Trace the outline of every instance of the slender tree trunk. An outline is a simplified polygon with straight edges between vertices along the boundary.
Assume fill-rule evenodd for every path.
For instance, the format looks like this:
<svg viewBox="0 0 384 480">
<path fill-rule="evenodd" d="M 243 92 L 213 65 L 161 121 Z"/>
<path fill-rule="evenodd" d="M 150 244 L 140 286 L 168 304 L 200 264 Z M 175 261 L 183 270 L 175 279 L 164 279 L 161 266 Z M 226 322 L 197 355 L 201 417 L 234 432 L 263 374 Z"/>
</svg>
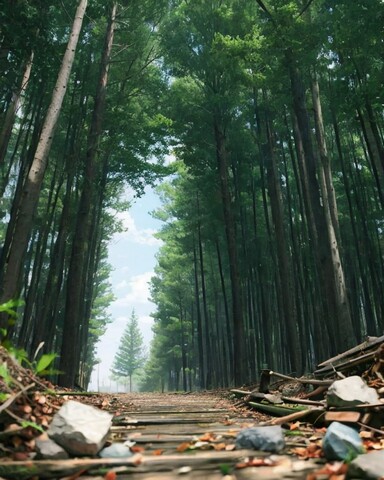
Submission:
<svg viewBox="0 0 384 480">
<path fill-rule="evenodd" d="M 227 152 L 225 142 L 225 134 L 219 118 L 214 118 L 214 130 L 216 146 L 216 152 L 218 165 L 223 213 L 227 242 L 232 294 L 232 307 L 234 336 L 234 374 L 236 385 L 242 385 L 247 379 L 247 374 L 245 352 L 245 346 L 244 327 L 239 270 L 237 252 L 235 229 L 235 224 L 232 210 L 229 183 L 228 174 L 228 167 Z"/>
<path fill-rule="evenodd" d="M 282 196 L 279 176 L 276 159 L 275 144 L 268 114 L 266 114 L 266 122 L 268 149 L 267 159 L 268 181 L 270 195 L 272 216 L 273 218 L 278 262 L 279 282 L 279 288 L 282 299 L 283 307 L 282 311 L 288 343 L 288 354 L 290 359 L 291 369 L 298 375 L 303 374 L 303 366 L 301 362 L 301 342 L 299 336 L 298 325 L 296 321 L 296 307 L 294 303 L 295 295 L 294 296 L 292 273 L 288 251 L 288 240 L 286 237 L 284 226 Z"/>
<path fill-rule="evenodd" d="M 343 267 L 339 247 L 340 237 L 339 230 L 338 213 L 329 157 L 326 144 L 318 81 L 315 78 L 312 82 L 312 98 L 315 115 L 315 122 L 316 136 L 320 155 L 321 163 L 319 176 L 323 207 L 330 246 L 331 260 L 334 273 L 335 294 L 337 301 L 338 325 L 340 334 L 347 337 L 345 346 L 350 346 L 355 342 L 356 338 L 353 334 L 353 329 Z M 340 332 L 348 332 L 348 334 L 342 333 Z"/>
<path fill-rule="evenodd" d="M 195 241 L 194 242 L 193 252 L 194 260 L 194 274 L 195 286 L 194 284 L 195 292 L 195 299 L 197 319 L 197 338 L 198 354 L 199 376 L 199 386 L 202 390 L 206 388 L 205 379 L 206 379 L 205 372 L 205 365 L 204 360 L 205 356 L 204 352 L 204 337 L 202 321 L 199 283 L 197 255 Z"/>
<path fill-rule="evenodd" d="M 32 67 L 34 53 L 32 52 L 29 58 L 26 63 L 25 68 L 20 87 L 17 92 L 13 94 L 11 102 L 8 107 L 4 122 L 3 127 L 0 133 L 0 164 L 1 166 L 4 162 L 14 123 L 19 105 L 20 107 L 21 98 L 27 87 L 29 80 Z"/>
<path fill-rule="evenodd" d="M 106 90 L 110 57 L 111 53 L 114 33 L 117 4 L 113 4 L 111 10 L 105 38 L 105 42 L 100 67 L 100 72 L 88 142 L 83 188 L 80 201 L 68 275 L 66 300 L 65 319 L 63 330 L 63 336 L 60 361 L 60 370 L 64 372 L 59 378 L 60 386 L 73 387 L 79 359 L 81 318 L 84 284 L 86 276 L 86 264 L 89 252 L 89 234 L 91 229 L 92 211 L 94 206 L 96 186 L 101 174 L 100 162 L 98 160 L 99 143 L 102 130 L 102 123 L 105 106 Z"/>
<path fill-rule="evenodd" d="M 47 112 L 33 161 L 24 186 L 13 235 L 12 242 L 7 260 L 5 273 L 1 287 L 0 304 L 18 296 L 18 282 L 32 227 L 35 212 L 37 207 L 47 165 L 48 157 L 52 143 L 55 128 L 58 120 L 74 60 L 77 45 L 88 0 L 80 0 L 76 13 L 67 47 L 61 66 L 50 105 Z M 8 318 L 3 314 L 0 318 L 0 327 L 7 328 Z"/>
<path fill-rule="evenodd" d="M 332 248 L 338 247 L 337 238 L 333 234 L 330 238 L 331 219 L 330 215 L 326 216 L 325 207 L 322 203 L 320 196 L 320 191 L 316 173 L 316 162 L 311 137 L 311 130 L 305 100 L 304 87 L 297 67 L 288 53 L 287 60 L 289 69 L 294 110 L 298 125 L 297 136 L 301 138 L 305 163 L 307 168 L 309 187 L 308 197 L 313 214 L 314 224 L 309 222 L 312 227 L 312 240 L 314 240 L 315 252 L 318 258 L 318 266 L 321 277 L 321 284 L 326 290 L 325 297 L 327 309 L 324 320 L 328 326 L 330 334 L 330 341 L 334 344 L 332 354 L 348 349 L 355 341 L 352 328 L 343 330 L 346 324 L 350 324 L 350 317 L 344 316 L 345 312 L 346 299 L 339 288 L 340 282 L 344 279 L 340 278 L 341 265 L 336 265 L 332 256 Z M 329 202 L 326 196 L 323 203 Z M 327 192 L 324 188 L 323 194 Z"/>
</svg>

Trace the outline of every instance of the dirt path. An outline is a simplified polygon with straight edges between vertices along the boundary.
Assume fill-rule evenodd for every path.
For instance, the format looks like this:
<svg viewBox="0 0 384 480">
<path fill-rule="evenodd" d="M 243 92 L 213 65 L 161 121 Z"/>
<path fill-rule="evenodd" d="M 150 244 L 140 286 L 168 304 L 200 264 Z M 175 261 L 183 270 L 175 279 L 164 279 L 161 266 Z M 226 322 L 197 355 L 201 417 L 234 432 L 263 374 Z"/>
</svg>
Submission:
<svg viewBox="0 0 384 480">
<path fill-rule="evenodd" d="M 236 408 L 232 402 L 218 395 L 207 393 L 197 394 L 121 394 L 105 397 L 108 404 L 104 407 L 116 415 L 110 440 L 114 442 L 132 441 L 136 444 L 131 448 L 137 453 L 138 465 L 117 467 L 110 470 L 116 473 L 118 480 L 128 480 L 203 479 L 208 478 L 212 480 L 221 479 L 293 479 L 306 478 L 306 474 L 319 467 L 312 461 L 304 462 L 286 455 L 272 456 L 266 453 L 244 450 L 234 450 L 235 438 L 240 429 L 255 425 L 265 419 L 256 414 Z M 266 464 L 263 466 L 245 466 L 250 459 L 255 464 Z M 80 478 L 96 478 L 88 476 Z"/>
</svg>

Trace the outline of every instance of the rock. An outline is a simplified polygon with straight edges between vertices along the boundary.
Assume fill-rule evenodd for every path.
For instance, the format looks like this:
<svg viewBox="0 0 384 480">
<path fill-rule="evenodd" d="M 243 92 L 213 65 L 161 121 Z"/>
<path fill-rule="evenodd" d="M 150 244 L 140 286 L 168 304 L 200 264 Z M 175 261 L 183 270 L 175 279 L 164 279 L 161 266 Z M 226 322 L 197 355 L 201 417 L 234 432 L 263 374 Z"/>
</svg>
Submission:
<svg viewBox="0 0 384 480">
<path fill-rule="evenodd" d="M 379 402 L 379 397 L 375 389 L 368 387 L 361 377 L 357 376 L 353 376 L 340 380 L 338 380 L 332 383 L 328 390 L 327 397 L 327 403 L 328 407 L 352 406 L 366 403 L 373 404 Z"/>
<path fill-rule="evenodd" d="M 65 403 L 55 415 L 47 432 L 50 438 L 63 447 L 69 453 L 73 455 L 96 455 L 103 446 L 106 440 L 112 421 L 112 415 L 99 409 L 76 402 L 71 400 Z"/>
<path fill-rule="evenodd" d="M 99 456 L 102 458 L 123 458 L 128 457 L 133 455 L 129 447 L 121 443 L 115 443 L 103 449 L 99 452 Z"/>
<path fill-rule="evenodd" d="M 362 440 L 356 430 L 339 422 L 333 422 L 328 428 L 322 443 L 322 449 L 327 460 L 350 460 L 354 458 L 358 455 L 365 452 L 364 451 Z"/>
<path fill-rule="evenodd" d="M 374 451 L 371 453 L 361 455 L 351 462 L 349 466 L 348 471 L 347 478 L 374 479 L 378 480 L 383 477 L 384 471 L 384 451 L 382 450 L 380 451 Z"/>
<path fill-rule="evenodd" d="M 279 426 L 264 426 L 260 427 L 254 427 L 241 430 L 237 436 L 236 443 L 236 449 L 252 449 L 271 452 L 279 452 L 284 448 L 285 442 L 282 428 Z"/>
<path fill-rule="evenodd" d="M 36 459 L 55 460 L 67 459 L 69 457 L 67 452 L 60 446 L 57 443 L 50 439 L 46 433 L 45 433 L 36 438 Z"/>
</svg>

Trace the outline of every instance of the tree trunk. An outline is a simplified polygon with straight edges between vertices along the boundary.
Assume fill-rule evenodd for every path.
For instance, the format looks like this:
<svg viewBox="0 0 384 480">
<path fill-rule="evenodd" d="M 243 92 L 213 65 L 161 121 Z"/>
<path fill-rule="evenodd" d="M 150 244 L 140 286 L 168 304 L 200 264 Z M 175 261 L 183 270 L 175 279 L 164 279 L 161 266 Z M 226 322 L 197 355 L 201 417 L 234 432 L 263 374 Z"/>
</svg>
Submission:
<svg viewBox="0 0 384 480">
<path fill-rule="evenodd" d="M 25 68 L 20 87 L 17 92 L 13 93 L 11 102 L 8 107 L 4 122 L 3 127 L 0 133 L 0 164 L 1 166 L 4 162 L 7 150 L 18 108 L 20 107 L 21 97 L 25 90 L 29 81 L 32 66 L 34 53 L 32 52 L 29 58 L 26 63 Z"/>
<path fill-rule="evenodd" d="M 68 275 L 64 326 L 60 362 L 60 370 L 64 372 L 59 378 L 59 385 L 67 387 L 74 386 L 79 357 L 81 317 L 84 286 L 86 275 L 86 265 L 89 253 L 89 234 L 91 229 L 92 211 L 95 204 L 95 192 L 101 172 L 101 167 L 98 158 L 99 143 L 102 130 L 102 122 L 105 105 L 106 90 L 110 57 L 112 49 L 117 5 L 115 3 L 111 9 L 106 34 L 94 107 L 88 140 L 83 188 L 81 196 L 74 237 Z"/>
<path fill-rule="evenodd" d="M 37 207 L 47 165 L 48 157 L 53 139 L 54 131 L 58 120 L 71 71 L 78 41 L 87 4 L 87 0 L 80 0 L 76 13 L 70 36 L 60 69 L 50 105 L 47 112 L 42 129 L 34 158 L 23 189 L 21 200 L 17 214 L 17 218 L 13 234 L 12 242 L 7 260 L 6 269 L 1 287 L 0 304 L 19 296 L 18 283 L 33 223 L 34 215 Z M 6 329 L 8 322 L 7 315 L 1 315 L 0 320 L 0 326 Z"/>
<path fill-rule="evenodd" d="M 329 157 L 327 151 L 320 98 L 319 86 L 316 78 L 312 82 L 312 98 L 315 115 L 315 123 L 316 135 L 321 161 L 319 176 L 323 207 L 328 236 L 330 247 L 331 259 L 334 275 L 335 295 L 337 302 L 339 336 L 347 336 L 345 344 L 341 344 L 342 348 L 351 346 L 357 340 L 353 333 L 353 328 L 342 262 L 339 247 L 340 236 L 339 231 L 338 213 Z"/>
<path fill-rule="evenodd" d="M 338 245 L 336 236 L 330 236 L 331 222 L 330 214 L 327 218 L 323 203 L 329 202 L 327 197 L 321 199 L 316 170 L 316 162 L 311 137 L 311 130 L 305 100 L 304 87 L 298 69 L 294 64 L 294 60 L 287 53 L 287 59 L 291 81 L 291 87 L 294 110 L 298 125 L 297 136 L 301 138 L 305 164 L 301 166 L 307 169 L 308 185 L 307 200 L 309 200 L 314 222 L 310 221 L 312 238 L 318 263 L 319 272 L 321 276 L 320 284 L 325 290 L 326 311 L 324 313 L 324 320 L 327 324 L 330 334 L 330 341 L 333 346 L 331 354 L 345 350 L 351 346 L 355 340 L 352 329 L 343 330 L 343 325 L 350 323 L 350 317 L 344 318 L 346 300 L 342 293 L 337 282 L 341 282 L 339 265 L 335 265 L 332 250 Z M 323 194 L 327 192 L 324 188 Z"/>
<path fill-rule="evenodd" d="M 234 380 L 237 385 L 242 385 L 247 379 L 243 314 L 239 271 L 236 242 L 235 229 L 235 224 L 232 210 L 228 174 L 228 165 L 225 141 L 225 134 L 219 118 L 216 116 L 214 119 L 214 130 L 216 146 L 216 152 L 220 182 L 220 186 L 224 221 L 226 234 L 232 294 L 232 302 L 234 350 Z"/>
<path fill-rule="evenodd" d="M 298 375 L 303 374 L 303 366 L 301 360 L 301 343 L 299 335 L 298 325 L 296 321 L 296 307 L 294 302 L 295 298 L 293 286 L 292 271 L 291 263 L 288 252 L 289 248 L 284 227 L 282 197 L 279 174 L 276 159 L 275 144 L 269 118 L 267 112 L 266 117 L 266 131 L 268 145 L 267 155 L 268 185 L 270 197 L 272 215 L 276 240 L 276 244 L 278 263 L 278 270 L 279 276 L 278 289 L 282 298 L 283 308 L 281 313 L 284 320 L 284 324 L 288 342 L 288 354 L 290 359 L 291 369 Z"/>
</svg>

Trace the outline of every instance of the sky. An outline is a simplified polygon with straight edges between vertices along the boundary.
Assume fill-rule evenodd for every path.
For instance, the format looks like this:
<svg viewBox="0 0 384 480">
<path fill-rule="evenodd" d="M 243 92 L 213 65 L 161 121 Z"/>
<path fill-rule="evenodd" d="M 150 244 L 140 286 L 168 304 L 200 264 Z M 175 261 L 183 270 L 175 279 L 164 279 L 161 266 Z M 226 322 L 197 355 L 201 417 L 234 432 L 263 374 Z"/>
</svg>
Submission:
<svg viewBox="0 0 384 480">
<path fill-rule="evenodd" d="M 101 363 L 96 366 L 92 374 L 89 390 L 97 390 L 99 384 L 102 390 L 109 387 L 116 391 L 116 384 L 110 380 L 110 372 L 115 354 L 119 346 L 122 335 L 133 309 L 138 317 L 139 327 L 143 335 L 145 345 L 149 351 L 149 345 L 153 335 L 151 328 L 154 321 L 150 315 L 155 309 L 154 304 L 149 301 L 149 287 L 148 283 L 153 275 L 156 262 L 155 256 L 162 242 L 155 238 L 154 234 L 161 227 L 161 222 L 153 218 L 149 213 L 160 206 L 160 200 L 151 188 L 147 186 L 145 195 L 135 201 L 130 209 L 117 215 L 123 222 L 126 231 L 114 235 L 110 243 L 108 260 L 113 270 L 110 279 L 112 289 L 116 299 L 109 307 L 109 312 L 113 320 L 107 327 L 107 331 L 100 340 L 97 350 L 97 357 L 101 359 Z"/>
</svg>

